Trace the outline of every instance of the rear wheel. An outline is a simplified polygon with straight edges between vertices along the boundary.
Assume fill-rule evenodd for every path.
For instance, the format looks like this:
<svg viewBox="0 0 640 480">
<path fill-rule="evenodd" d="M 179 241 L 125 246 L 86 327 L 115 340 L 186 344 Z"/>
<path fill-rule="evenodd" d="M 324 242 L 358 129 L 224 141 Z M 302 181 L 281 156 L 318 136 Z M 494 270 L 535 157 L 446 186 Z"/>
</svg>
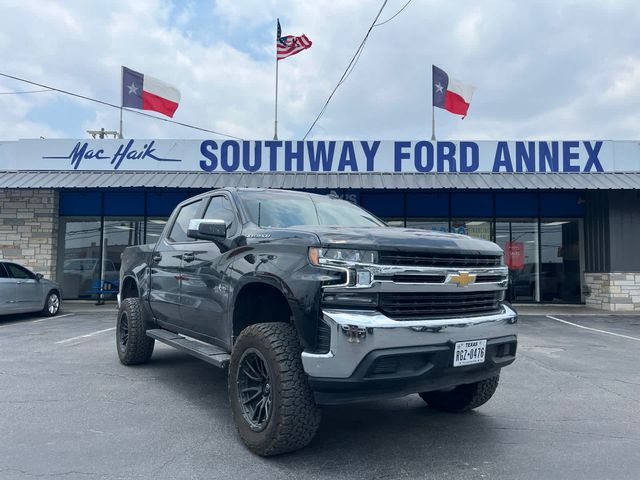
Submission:
<svg viewBox="0 0 640 480">
<path fill-rule="evenodd" d="M 264 323 L 250 326 L 243 330 L 237 340 L 232 353 L 228 379 L 229 385 L 229 397 L 235 423 L 242 440 L 252 452 L 262 456 L 271 456 L 299 449 L 307 445 L 314 437 L 320 422 L 320 412 L 314 401 L 301 361 L 301 348 L 295 329 L 290 325 L 283 323 Z"/>
<path fill-rule="evenodd" d="M 140 302 L 138 298 L 128 298 L 123 300 L 119 308 L 116 329 L 116 341 L 118 354 L 120 362 L 125 365 L 132 365 L 146 363 L 150 359 L 153 352 L 155 340 L 146 335 Z"/>
<path fill-rule="evenodd" d="M 492 397 L 496 390 L 499 382 L 499 374 L 488 379 L 470 384 L 460 385 L 451 390 L 447 391 L 424 392 L 419 394 L 422 399 L 432 408 L 443 411 L 457 413 L 468 411 L 478 407 L 486 403 Z"/>
<path fill-rule="evenodd" d="M 60 304 L 60 297 L 58 291 L 52 291 L 48 293 L 42 312 L 43 316 L 55 316 L 59 312 Z"/>
</svg>

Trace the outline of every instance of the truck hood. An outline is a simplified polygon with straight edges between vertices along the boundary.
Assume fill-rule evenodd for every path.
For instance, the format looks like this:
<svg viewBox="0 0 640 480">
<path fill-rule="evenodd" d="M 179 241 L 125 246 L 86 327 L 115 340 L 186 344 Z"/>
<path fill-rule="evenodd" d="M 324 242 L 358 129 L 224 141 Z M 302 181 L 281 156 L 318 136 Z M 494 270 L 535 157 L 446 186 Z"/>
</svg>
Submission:
<svg viewBox="0 0 640 480">
<path fill-rule="evenodd" d="M 358 227 L 324 226 L 315 226 L 293 227 L 313 233 L 318 236 L 322 247 L 358 248 L 394 251 L 417 251 L 452 252 L 464 254 L 479 254 L 498 255 L 502 254 L 502 249 L 492 242 L 473 238 L 464 235 L 445 233 L 416 229 L 385 227 Z"/>
</svg>

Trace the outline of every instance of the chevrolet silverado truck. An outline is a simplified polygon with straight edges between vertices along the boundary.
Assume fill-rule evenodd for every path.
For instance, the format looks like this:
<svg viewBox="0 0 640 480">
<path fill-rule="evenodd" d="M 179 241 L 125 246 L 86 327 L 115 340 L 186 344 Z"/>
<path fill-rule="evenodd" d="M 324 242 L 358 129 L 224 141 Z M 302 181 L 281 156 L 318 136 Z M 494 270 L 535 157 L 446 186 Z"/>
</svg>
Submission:
<svg viewBox="0 0 640 480">
<path fill-rule="evenodd" d="M 517 315 L 503 300 L 508 278 L 501 249 L 493 243 L 461 235 L 391 227 L 358 206 L 333 197 L 293 191 L 226 188 L 196 196 L 178 204 L 155 245 L 128 247 L 122 257 L 116 336 L 118 357 L 125 366 L 150 361 L 156 339 L 228 371 L 228 397 L 239 436 L 250 450 L 265 457 L 302 448 L 312 440 L 320 423 L 320 405 L 331 405 L 418 393 L 431 408 L 451 412 L 464 412 L 486 403 L 497 389 L 500 371 L 515 360 Z"/>
</svg>

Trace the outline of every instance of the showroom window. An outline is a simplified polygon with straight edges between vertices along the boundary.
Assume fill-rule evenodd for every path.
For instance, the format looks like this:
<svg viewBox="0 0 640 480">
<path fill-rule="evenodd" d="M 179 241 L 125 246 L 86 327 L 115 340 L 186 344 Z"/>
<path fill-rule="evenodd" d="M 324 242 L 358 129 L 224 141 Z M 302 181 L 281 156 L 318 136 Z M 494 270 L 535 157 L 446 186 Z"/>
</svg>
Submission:
<svg viewBox="0 0 640 480">
<path fill-rule="evenodd" d="M 178 203 L 201 192 L 200 190 L 158 191 L 70 191 L 60 191 L 59 203 L 60 224 L 58 246 L 58 259 L 56 277 L 63 289 L 64 297 L 69 299 L 96 298 L 98 294 L 114 296 L 119 287 L 119 273 L 122 253 L 127 246 L 157 242 L 172 211 Z"/>
<path fill-rule="evenodd" d="M 394 227 L 406 227 L 434 231 L 459 233 L 494 241 L 504 249 L 508 248 L 505 258 L 510 271 L 509 298 L 515 302 L 577 303 L 582 301 L 581 281 L 582 275 L 582 219 L 585 207 L 583 192 L 461 191 L 427 190 L 423 191 L 343 190 L 342 195 L 361 205 Z M 61 191 L 59 199 L 60 226 L 59 230 L 57 280 L 63 285 L 65 298 L 91 298 L 105 285 L 117 289 L 120 254 L 128 245 L 157 242 L 175 206 L 183 200 L 199 194 L 201 190 L 155 189 L 144 191 Z"/>
<path fill-rule="evenodd" d="M 451 220 L 450 232 L 470 236 L 472 237 L 491 241 L 493 237 L 492 230 L 492 221 L 489 219 L 457 219 L 455 218 Z"/>
</svg>

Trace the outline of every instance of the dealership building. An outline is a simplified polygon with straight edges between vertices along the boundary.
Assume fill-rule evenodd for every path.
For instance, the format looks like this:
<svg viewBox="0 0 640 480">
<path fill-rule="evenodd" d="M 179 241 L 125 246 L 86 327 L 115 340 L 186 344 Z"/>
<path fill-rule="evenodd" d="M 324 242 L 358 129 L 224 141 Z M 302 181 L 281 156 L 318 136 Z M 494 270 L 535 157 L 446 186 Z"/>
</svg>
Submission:
<svg viewBox="0 0 640 480">
<path fill-rule="evenodd" d="M 174 207 L 186 198 L 214 188 L 239 187 L 290 189 L 337 195 L 367 209 L 394 226 L 459 233 L 494 241 L 504 249 L 510 276 L 508 298 L 515 303 L 543 303 L 584 304 L 610 311 L 640 311 L 640 254 L 637 247 L 640 234 L 640 142 L 622 141 L 312 141 L 163 140 L 124 139 L 68 140 L 33 139 L 0 142 L 0 258 L 16 261 L 61 283 L 65 298 L 88 298 L 117 289 L 120 254 L 127 245 L 155 242 Z"/>
</svg>

